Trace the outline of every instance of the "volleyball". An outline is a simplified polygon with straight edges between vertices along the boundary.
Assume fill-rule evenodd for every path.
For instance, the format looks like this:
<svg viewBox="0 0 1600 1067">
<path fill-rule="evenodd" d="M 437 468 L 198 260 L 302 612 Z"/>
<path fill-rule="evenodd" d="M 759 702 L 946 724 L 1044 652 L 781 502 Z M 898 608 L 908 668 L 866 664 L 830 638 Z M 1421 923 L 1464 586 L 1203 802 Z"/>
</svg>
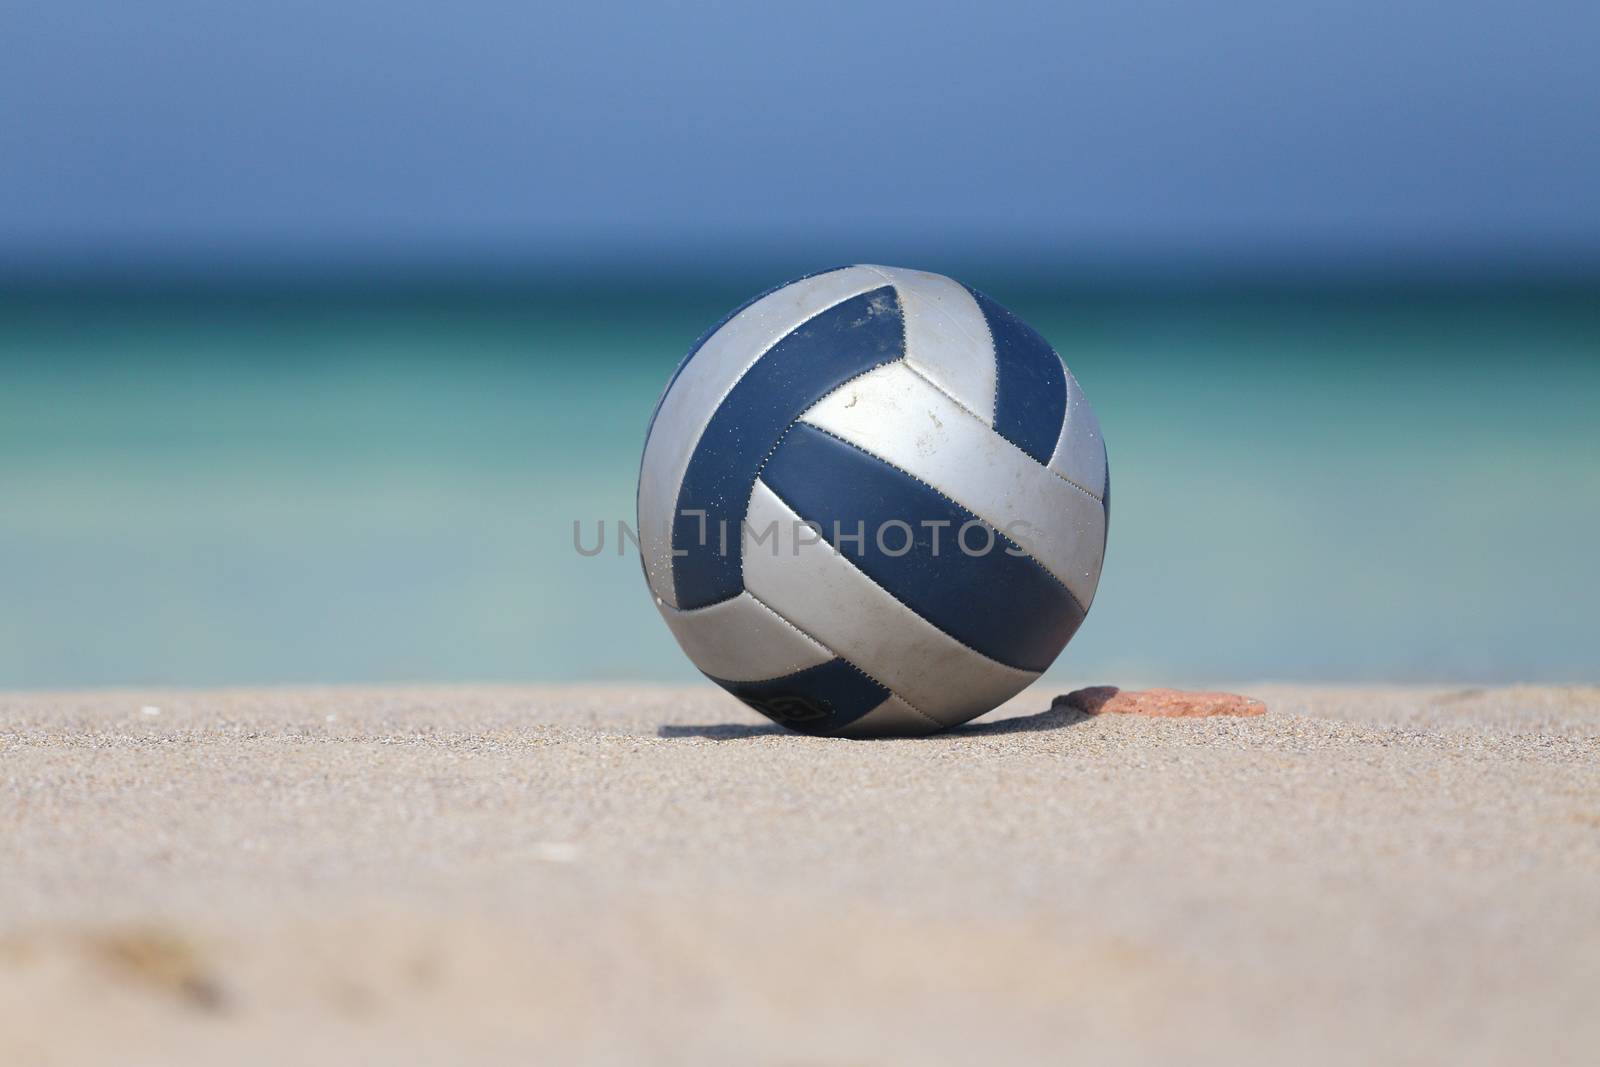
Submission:
<svg viewBox="0 0 1600 1067">
<path fill-rule="evenodd" d="M 1105 548 L 1109 507 L 1108 467 L 1098 419 L 1071 373 L 1043 336 L 992 299 L 944 275 L 860 264 L 809 275 L 757 296 L 705 333 L 677 368 L 652 414 L 641 467 L 637 530 L 645 575 L 658 610 L 695 667 L 742 702 L 786 727 L 809 734 L 860 737 L 927 734 L 965 722 L 1016 695 L 1052 663 L 1080 626 L 1095 596 Z"/>
</svg>

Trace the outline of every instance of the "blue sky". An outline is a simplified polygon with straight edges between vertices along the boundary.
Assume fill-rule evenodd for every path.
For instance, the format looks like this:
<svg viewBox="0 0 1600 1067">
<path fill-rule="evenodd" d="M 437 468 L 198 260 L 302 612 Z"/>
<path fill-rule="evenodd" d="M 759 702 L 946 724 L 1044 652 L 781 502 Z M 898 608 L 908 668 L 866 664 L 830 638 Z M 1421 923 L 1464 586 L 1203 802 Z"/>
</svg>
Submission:
<svg viewBox="0 0 1600 1067">
<path fill-rule="evenodd" d="M 1600 262 L 1600 8 L 1592 3 L 1244 2 L 682 4 L 317 3 L 23 2 L 8 3 L 0 52 L 0 261 L 14 265 L 291 258 L 560 262 L 720 256 L 801 247 L 835 260 L 924 250 L 1056 260 L 1381 262 L 1397 257 L 1487 263 Z"/>
</svg>

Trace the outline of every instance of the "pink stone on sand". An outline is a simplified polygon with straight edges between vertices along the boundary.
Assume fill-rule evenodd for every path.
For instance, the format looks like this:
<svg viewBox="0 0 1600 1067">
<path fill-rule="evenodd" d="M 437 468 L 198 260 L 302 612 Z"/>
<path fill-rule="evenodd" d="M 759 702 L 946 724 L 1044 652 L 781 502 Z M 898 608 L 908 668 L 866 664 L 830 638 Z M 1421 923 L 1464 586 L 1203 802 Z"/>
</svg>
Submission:
<svg viewBox="0 0 1600 1067">
<path fill-rule="evenodd" d="M 1124 691 L 1114 686 L 1096 686 L 1073 691 L 1055 701 L 1089 714 L 1123 714 L 1179 718 L 1221 716 L 1257 716 L 1266 713 L 1266 705 L 1260 701 L 1240 695 L 1220 692 L 1185 691 L 1161 688 L 1138 691 Z"/>
</svg>

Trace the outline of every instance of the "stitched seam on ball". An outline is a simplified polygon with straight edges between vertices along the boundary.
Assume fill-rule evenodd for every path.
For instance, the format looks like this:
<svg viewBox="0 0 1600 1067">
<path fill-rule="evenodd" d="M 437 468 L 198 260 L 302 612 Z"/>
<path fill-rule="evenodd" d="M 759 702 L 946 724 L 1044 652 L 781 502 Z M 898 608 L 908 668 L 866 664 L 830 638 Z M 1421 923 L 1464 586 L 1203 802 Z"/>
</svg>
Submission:
<svg viewBox="0 0 1600 1067">
<path fill-rule="evenodd" d="M 804 421 L 804 412 L 786 425 L 763 458 L 752 480 L 750 491 L 753 496 L 755 483 L 759 481 L 766 466 L 781 444 L 796 424 Z M 818 399 L 817 404 L 860 378 L 891 365 L 906 362 L 903 355 L 899 359 L 880 364 L 853 375 L 823 397 Z M 743 582 L 745 559 L 741 543 L 740 564 L 741 583 Z M 748 497 L 746 507 L 746 516 L 748 516 Z"/>
<path fill-rule="evenodd" d="M 1066 395 L 1061 424 L 1058 430 L 1056 441 L 1045 464 L 1047 469 L 1054 469 L 1051 465 L 1068 440 L 1069 434 L 1075 425 L 1072 416 L 1072 386 L 1076 382 L 1070 370 L 1058 353 L 1054 353 L 1062 369 L 1064 376 L 1063 387 Z"/>
<path fill-rule="evenodd" d="M 994 429 L 992 425 L 984 422 L 983 418 L 939 384 L 908 362 L 906 365 L 909 370 L 952 402 L 962 411 L 982 424 L 1026 459 L 1097 502 L 1102 502 L 1101 498 L 1091 490 L 1064 475 L 1048 465 L 1039 463 Z"/>
<path fill-rule="evenodd" d="M 907 325 L 902 325 L 905 336 L 905 361 L 907 366 L 965 410 L 982 420 L 959 399 L 918 368 L 912 360 L 909 345 L 909 329 Z M 997 401 L 999 372 L 998 353 L 986 318 L 979 306 L 979 315 L 990 350 L 994 353 L 995 372 L 994 387 L 991 391 L 991 404 L 997 415 Z M 977 339 L 972 336 L 957 318 L 946 313 L 945 319 L 957 329 L 967 340 L 976 343 Z M 862 266 L 877 273 L 892 285 L 896 285 L 896 292 L 899 293 L 898 284 L 880 268 L 870 265 Z M 988 425 L 992 428 L 994 421 L 992 417 Z M 904 312 L 904 303 L 902 299 L 902 312 Z M 907 318 L 903 313 L 903 324 Z"/>
<path fill-rule="evenodd" d="M 738 593 L 711 604 L 688 610 L 670 609 L 680 616 L 685 616 L 706 611 L 747 597 L 772 614 L 826 657 L 839 658 L 837 653 L 802 631 L 787 619 L 775 613 L 745 588 Z M 795 666 L 768 677 L 752 679 L 724 679 L 731 681 L 756 683 L 769 681 L 784 677 L 802 670 L 806 670 L 820 664 L 812 664 L 805 666 Z"/>
<path fill-rule="evenodd" d="M 753 593 L 749 593 L 753 601 L 801 635 L 814 642 L 847 666 L 886 691 L 893 697 L 898 699 L 916 714 L 938 729 L 947 729 L 947 726 L 914 705 L 908 699 L 882 680 L 871 675 L 854 662 L 813 635 L 801 628 Z M 758 681 L 773 681 L 787 675 L 781 675 Z"/>
<path fill-rule="evenodd" d="M 836 556 L 842 560 L 845 564 L 855 570 L 875 588 L 879 590 L 909 613 L 952 641 L 981 659 L 1004 669 L 1022 674 L 1034 675 L 1036 676 L 1043 672 L 1020 667 L 997 660 L 963 641 L 959 638 L 949 633 L 923 616 L 908 604 L 897 596 L 890 590 L 885 587 L 874 579 L 858 566 L 854 563 L 827 540 L 825 536 L 818 544 L 826 548 Z M 1029 556 L 1023 556 L 1040 568 L 1051 580 L 1061 584 L 1068 594 L 1081 608 L 1081 604 L 1068 588 L 1058 579 Z M 774 490 L 770 485 L 766 487 L 776 497 L 792 512 L 798 516 L 799 512 L 797 511 Z M 846 444 L 851 444 L 841 438 L 835 438 Z M 1003 539 L 1003 535 L 996 531 L 996 536 Z M 829 432 L 818 427 L 814 427 L 824 433 Z M 912 474 L 907 476 L 919 481 Z M 812 524 L 820 532 L 820 527 Z M 802 522 L 806 521 L 802 516 Z M 933 490 L 935 493 L 939 490 Z M 857 446 L 851 445 L 852 448 Z M 865 454 L 871 455 L 869 452 Z M 933 487 L 929 486 L 930 490 Z M 990 526 L 991 530 L 994 527 Z M 828 436 L 835 436 L 830 434 Z M 907 473 L 902 471 L 901 473 Z M 894 469 L 899 470 L 899 468 Z"/>
<path fill-rule="evenodd" d="M 1087 608 L 1066 583 L 1052 572 L 1021 545 L 1006 535 L 998 528 L 949 495 L 915 474 L 859 445 L 815 424 L 807 423 L 809 427 L 825 434 L 863 454 L 890 467 L 904 476 L 920 484 L 961 510 L 970 514 L 992 530 L 997 539 L 1017 549 L 1023 558 L 1038 567 L 1040 571 L 1064 590 L 1083 614 L 1087 615 Z M 971 649 L 974 653 L 983 656 L 977 649 Z M 985 656 L 997 663 L 1001 662 Z M 947 635 L 958 641 L 953 635 Z M 1025 669 L 1012 667 L 1017 670 Z"/>
<path fill-rule="evenodd" d="M 960 320 L 953 316 L 945 312 L 945 319 L 949 323 L 966 338 L 970 341 L 975 342 L 977 341 L 960 321 Z M 864 268 L 876 272 L 887 281 L 896 286 L 897 293 L 899 292 L 898 285 L 882 268 L 868 264 L 862 264 Z M 943 305 L 936 300 L 931 301 L 934 306 L 938 307 L 941 312 L 944 312 Z M 984 326 L 986 334 L 988 334 L 987 320 L 984 320 Z M 902 299 L 902 307 L 905 305 Z M 992 334 L 991 336 L 991 347 L 992 345 Z M 952 279 L 944 279 L 952 281 Z"/>
<path fill-rule="evenodd" d="M 835 651 L 802 630 L 746 589 L 739 595 L 748 596 L 756 604 L 803 639 L 831 658 L 843 658 Z M 767 677 L 752 679 L 729 679 L 741 683 L 758 684 L 777 680 L 805 670 L 813 669 L 823 664 L 811 664 L 803 667 L 795 667 Z"/>
<path fill-rule="evenodd" d="M 1001 384 L 1000 357 L 996 340 L 986 312 L 979 304 L 980 314 L 989 343 L 994 365 L 994 388 L 991 403 L 991 413 L 987 425 L 998 434 L 995 429 L 998 419 L 998 396 Z M 925 377 L 930 383 L 938 387 L 938 383 L 933 382 Z M 976 412 L 968 412 L 976 417 Z"/>
<path fill-rule="evenodd" d="M 747 363 L 741 370 L 738 375 L 733 381 L 722 393 L 711 407 L 713 414 L 719 410 L 726 401 L 733 390 L 749 373 L 775 346 L 792 333 L 802 327 L 807 323 L 824 314 L 843 303 L 863 295 L 868 292 L 882 287 L 874 284 L 863 288 L 859 291 L 853 292 L 826 306 L 814 312 L 785 332 L 777 337 L 773 341 L 763 348 L 752 358 Z M 715 332 L 719 333 L 734 321 L 730 318 L 729 323 L 725 323 L 723 327 Z M 781 292 L 789 286 L 784 286 L 773 293 Z M 696 438 L 695 446 L 698 447 L 699 441 L 699 437 Z M 904 336 L 904 327 L 902 322 L 902 339 Z M 902 353 L 904 349 L 904 345 L 902 342 Z M 702 427 L 702 437 L 704 432 L 704 427 Z M 706 342 L 709 343 L 710 339 L 709 337 Z M 691 457 L 693 454 L 693 450 L 691 450 Z M 709 419 L 706 424 L 709 425 Z M 752 304 L 751 307 L 756 306 Z"/>
<path fill-rule="evenodd" d="M 710 409 L 713 417 L 726 401 L 733 390 L 770 351 L 787 336 L 815 318 L 845 302 L 881 286 L 874 284 L 851 293 L 816 311 L 788 330 L 781 334 L 750 359 L 722 392 Z M 803 277 L 796 282 L 789 283 L 776 289 L 742 309 L 705 338 L 693 355 L 698 355 L 714 338 L 730 326 L 733 321 L 760 303 L 762 299 L 783 291 L 802 281 L 812 280 Z M 711 419 L 707 418 L 689 451 L 691 461 L 706 430 L 710 426 Z M 811 277 L 819 277 L 845 270 L 853 269 L 849 267 L 840 267 Z M 669 555 L 675 546 L 669 533 L 667 548 Z M 904 350 L 904 326 L 902 313 L 902 353 Z M 681 497 L 682 487 L 681 476 L 676 490 Z M 675 496 L 672 503 L 675 509 L 679 498 Z M 674 382 L 669 385 L 667 392 L 671 391 Z M 664 393 L 661 401 L 665 400 Z"/>
<path fill-rule="evenodd" d="M 1062 455 L 1070 435 L 1075 431 L 1074 411 L 1070 401 L 1075 386 L 1083 407 L 1090 407 L 1082 388 L 1060 354 L 1056 354 L 1068 384 L 1066 389 L 1068 404 L 1063 413 L 1062 424 L 1050 457 L 1044 466 L 1064 480 L 1086 492 L 1098 502 L 1104 504 L 1104 491 L 1097 495 L 1060 472 L 1053 465 L 1058 456 Z M 1108 464 L 1103 434 L 1098 433 L 1092 438 L 1100 443 L 1102 451 L 1102 482 L 1103 486 Z"/>
</svg>

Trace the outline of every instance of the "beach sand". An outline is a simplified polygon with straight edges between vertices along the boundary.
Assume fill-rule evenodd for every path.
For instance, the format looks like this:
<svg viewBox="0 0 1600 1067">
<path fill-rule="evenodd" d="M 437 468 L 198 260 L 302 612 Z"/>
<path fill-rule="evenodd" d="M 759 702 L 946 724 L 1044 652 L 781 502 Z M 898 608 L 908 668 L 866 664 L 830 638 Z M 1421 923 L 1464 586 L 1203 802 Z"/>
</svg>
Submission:
<svg viewBox="0 0 1600 1067">
<path fill-rule="evenodd" d="M 1600 688 L 1371 689 L 1234 686 L 1269 703 L 1260 719 L 1158 720 L 1049 710 L 1056 690 L 1037 687 L 981 722 L 936 738 L 875 742 L 808 739 L 778 731 L 710 687 L 430 688 L 0 695 L 0 1063 L 569 1062 L 860 1064 L 1041 1061 L 1593 1063 L 1600 1039 Z"/>
</svg>

